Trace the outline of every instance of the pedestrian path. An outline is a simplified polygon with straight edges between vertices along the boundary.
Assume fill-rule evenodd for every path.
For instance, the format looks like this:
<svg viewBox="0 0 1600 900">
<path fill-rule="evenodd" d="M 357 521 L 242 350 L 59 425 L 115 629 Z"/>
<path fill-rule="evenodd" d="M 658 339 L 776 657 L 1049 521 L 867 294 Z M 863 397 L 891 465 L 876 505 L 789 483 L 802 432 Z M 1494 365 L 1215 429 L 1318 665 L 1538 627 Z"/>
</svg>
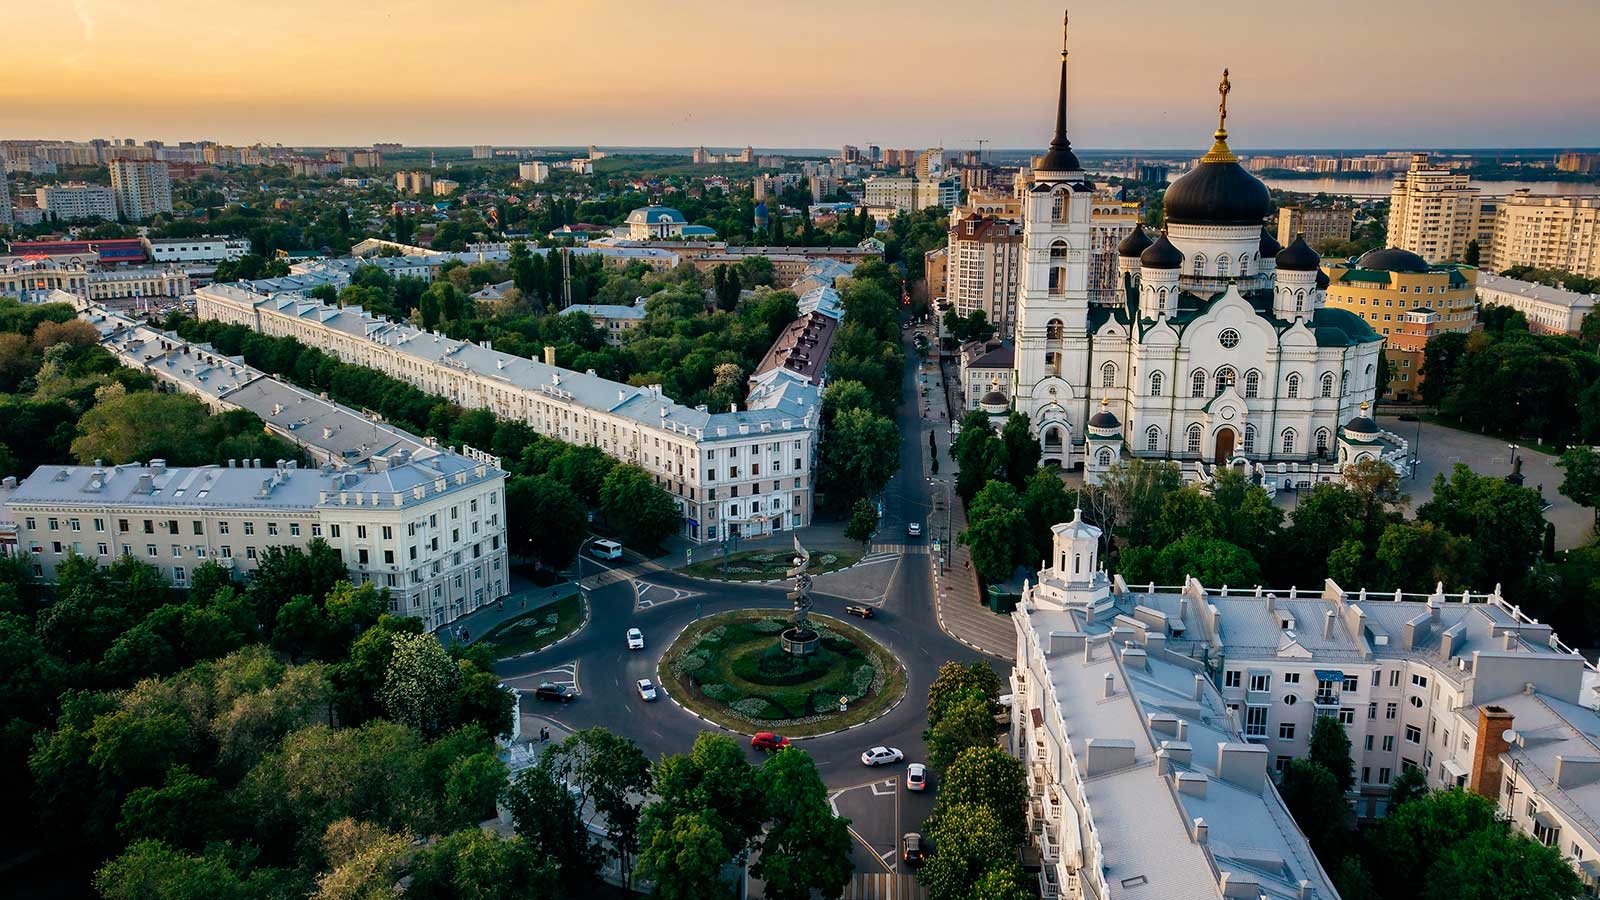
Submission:
<svg viewBox="0 0 1600 900">
<path fill-rule="evenodd" d="M 931 551 L 928 545 L 924 544 L 880 543 L 875 543 L 870 546 L 870 554 L 889 555 L 929 555 Z"/>
<path fill-rule="evenodd" d="M 914 876 L 894 873 L 854 874 L 841 896 L 842 900 L 925 900 L 927 894 L 925 890 L 916 880 Z"/>
</svg>

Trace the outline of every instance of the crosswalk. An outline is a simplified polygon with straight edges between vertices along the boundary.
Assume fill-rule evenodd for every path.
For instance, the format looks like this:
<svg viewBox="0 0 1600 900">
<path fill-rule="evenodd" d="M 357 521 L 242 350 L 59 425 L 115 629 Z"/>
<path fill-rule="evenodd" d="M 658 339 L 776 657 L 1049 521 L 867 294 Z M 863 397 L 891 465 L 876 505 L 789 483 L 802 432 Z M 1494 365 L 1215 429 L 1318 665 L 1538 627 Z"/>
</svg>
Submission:
<svg viewBox="0 0 1600 900">
<path fill-rule="evenodd" d="M 931 551 L 930 545 L 923 544 L 884 543 L 875 543 L 870 546 L 870 554 L 909 555 L 928 555 Z"/>
<path fill-rule="evenodd" d="M 927 893 L 913 876 L 894 873 L 855 874 L 841 896 L 842 900 L 926 900 Z"/>
</svg>

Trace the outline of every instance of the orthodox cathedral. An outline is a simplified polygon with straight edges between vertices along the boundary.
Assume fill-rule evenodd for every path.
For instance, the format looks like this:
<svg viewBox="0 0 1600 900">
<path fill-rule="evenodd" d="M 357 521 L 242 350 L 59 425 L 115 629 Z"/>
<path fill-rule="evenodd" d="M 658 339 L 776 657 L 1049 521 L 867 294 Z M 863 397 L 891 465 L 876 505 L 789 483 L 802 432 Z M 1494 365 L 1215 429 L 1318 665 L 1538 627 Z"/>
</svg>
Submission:
<svg viewBox="0 0 1600 900">
<path fill-rule="evenodd" d="M 1121 458 L 1174 459 L 1202 478 L 1209 465 L 1242 465 L 1259 474 L 1317 471 L 1337 477 L 1338 464 L 1363 457 L 1396 455 L 1365 410 L 1377 391 L 1381 337 L 1353 313 L 1325 306 L 1320 257 L 1300 236 L 1284 248 L 1262 227 L 1272 208 L 1268 188 L 1244 169 L 1226 143 L 1228 76 L 1224 70 L 1215 143 L 1165 194 L 1165 226 L 1154 237 L 1138 227 L 1118 246 L 1120 290 L 1107 299 L 1092 299 L 1089 287 L 1092 187 L 1067 138 L 1067 52 L 1063 46 L 1055 136 L 1035 170 L 1023 204 L 1024 227 L 1015 342 L 1014 410 L 1028 414 L 1043 447 L 1044 459 L 1068 468 L 1083 465 L 1090 483 Z"/>
</svg>

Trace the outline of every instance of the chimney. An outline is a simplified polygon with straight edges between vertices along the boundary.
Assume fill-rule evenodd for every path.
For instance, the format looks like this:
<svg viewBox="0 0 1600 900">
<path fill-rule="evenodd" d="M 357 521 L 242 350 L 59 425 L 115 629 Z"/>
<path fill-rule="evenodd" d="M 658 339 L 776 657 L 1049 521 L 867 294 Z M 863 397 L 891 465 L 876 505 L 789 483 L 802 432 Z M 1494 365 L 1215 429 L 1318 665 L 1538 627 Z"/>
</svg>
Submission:
<svg viewBox="0 0 1600 900">
<path fill-rule="evenodd" d="M 1336 615 L 1334 610 L 1330 609 L 1325 612 L 1322 633 L 1323 640 L 1331 640 L 1333 632 Z"/>
<path fill-rule="evenodd" d="M 1192 823 L 1192 831 L 1194 843 L 1202 845 L 1208 843 L 1208 825 L 1203 817 L 1196 817 Z"/>
<path fill-rule="evenodd" d="M 1219 778 L 1251 792 L 1260 793 L 1265 778 L 1268 751 L 1265 746 L 1247 743 L 1219 742 L 1217 773 Z"/>
<path fill-rule="evenodd" d="M 1475 743 L 1470 775 L 1469 790 L 1496 802 L 1501 795 L 1502 767 L 1500 756 L 1509 749 L 1511 742 L 1505 734 L 1513 729 L 1514 717 L 1510 712 L 1499 706 L 1490 705 L 1479 708 L 1478 738 Z"/>
<path fill-rule="evenodd" d="M 556 348 L 550 344 L 543 347 L 543 357 L 545 365 L 556 366 Z"/>
<path fill-rule="evenodd" d="M 1179 793 L 1188 796 L 1204 799 L 1206 795 L 1209 779 L 1204 773 L 1196 772 L 1183 772 L 1178 774 L 1176 780 Z"/>
<path fill-rule="evenodd" d="M 1193 692 L 1192 699 L 1197 700 L 1203 699 L 1205 682 L 1203 676 L 1196 674 L 1193 679 Z"/>
<path fill-rule="evenodd" d="M 1104 677 L 1103 697 L 1109 699 L 1115 695 L 1115 683 L 1113 673 L 1107 672 Z"/>
<path fill-rule="evenodd" d="M 1569 757 L 1558 755 L 1555 763 L 1553 779 L 1558 787 L 1568 789 L 1595 782 L 1600 779 L 1600 757 Z"/>
</svg>

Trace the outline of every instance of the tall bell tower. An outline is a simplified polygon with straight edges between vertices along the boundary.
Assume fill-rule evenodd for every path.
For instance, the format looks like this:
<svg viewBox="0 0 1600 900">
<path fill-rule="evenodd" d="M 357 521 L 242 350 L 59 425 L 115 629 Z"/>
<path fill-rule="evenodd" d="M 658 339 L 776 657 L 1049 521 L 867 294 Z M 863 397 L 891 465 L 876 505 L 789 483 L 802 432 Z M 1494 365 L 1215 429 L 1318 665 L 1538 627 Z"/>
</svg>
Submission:
<svg viewBox="0 0 1600 900">
<path fill-rule="evenodd" d="M 1067 30 L 1065 17 L 1054 137 L 1037 166 L 1023 202 L 1023 241 L 1016 330 L 1016 409 L 1029 414 L 1041 436 L 1046 436 L 1045 422 L 1053 421 L 1056 428 L 1065 428 L 1076 441 L 1083 438 L 1082 422 L 1073 425 L 1068 419 L 1074 396 L 1087 390 L 1089 279 L 1092 232 L 1090 222 L 1093 190 L 1067 138 Z"/>
</svg>

